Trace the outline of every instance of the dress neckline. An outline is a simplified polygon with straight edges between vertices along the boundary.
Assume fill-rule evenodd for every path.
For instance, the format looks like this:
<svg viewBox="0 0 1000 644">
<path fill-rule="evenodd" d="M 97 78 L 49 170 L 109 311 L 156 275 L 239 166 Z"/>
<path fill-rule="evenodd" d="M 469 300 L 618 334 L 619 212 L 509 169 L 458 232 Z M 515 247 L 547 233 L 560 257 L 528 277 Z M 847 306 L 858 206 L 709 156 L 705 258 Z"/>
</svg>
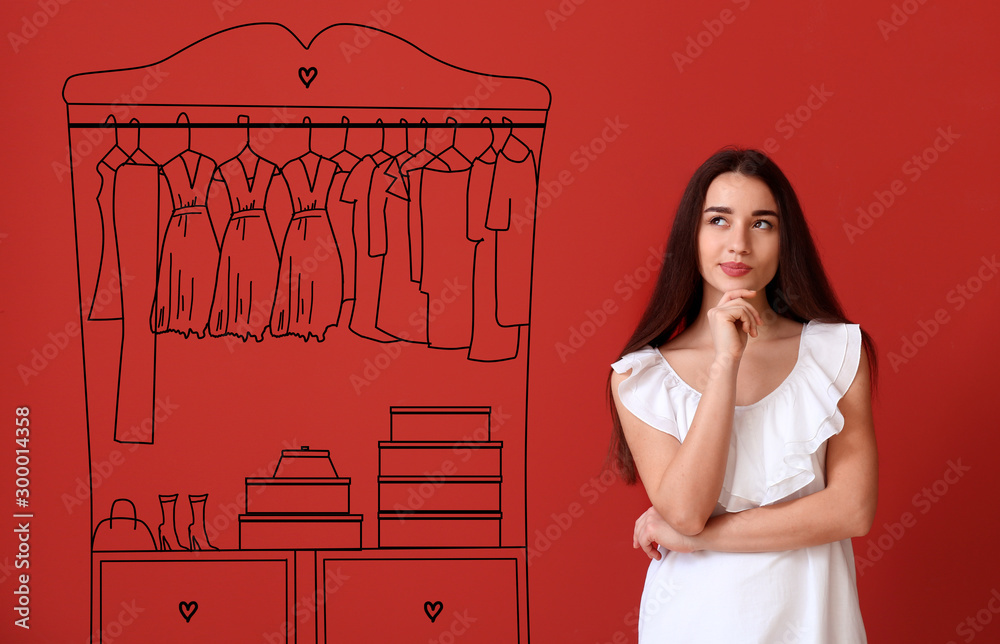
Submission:
<svg viewBox="0 0 1000 644">
<path fill-rule="evenodd" d="M 800 333 L 798 351 L 794 365 L 786 377 L 771 391 L 755 402 L 745 405 L 734 405 L 734 409 L 743 410 L 750 409 L 758 406 L 764 403 L 773 397 L 789 383 L 795 373 L 799 370 L 803 357 L 803 351 L 807 330 L 813 322 L 811 320 L 803 324 Z M 685 381 L 674 369 L 658 347 L 651 347 L 666 367 L 685 388 L 700 398 L 703 394 L 697 390 Z"/>
<path fill-rule="evenodd" d="M 312 154 L 318 157 L 316 166 L 312 181 L 310 181 L 309 174 L 309 170 L 304 160 L 309 153 L 306 154 L 301 156 L 297 159 L 300 163 L 302 167 L 304 176 L 308 186 L 310 195 L 315 192 L 319 179 L 320 170 L 323 163 L 327 159 L 315 153 L 311 153 Z"/>
<path fill-rule="evenodd" d="M 201 166 L 202 159 L 204 155 L 190 150 L 186 150 L 178 155 L 183 165 L 188 182 L 188 188 L 193 191 L 198 178 L 198 173 Z M 197 156 L 193 177 L 187 161 L 184 157 L 184 152 L 188 152 L 189 151 Z"/>
<path fill-rule="evenodd" d="M 247 172 L 247 168 L 242 159 L 238 156 L 234 158 L 239 164 L 242 170 L 248 192 L 252 194 L 256 183 L 257 175 L 261 162 L 263 159 L 255 154 L 254 155 L 255 159 L 254 164 L 254 170 L 252 174 Z"/>
</svg>

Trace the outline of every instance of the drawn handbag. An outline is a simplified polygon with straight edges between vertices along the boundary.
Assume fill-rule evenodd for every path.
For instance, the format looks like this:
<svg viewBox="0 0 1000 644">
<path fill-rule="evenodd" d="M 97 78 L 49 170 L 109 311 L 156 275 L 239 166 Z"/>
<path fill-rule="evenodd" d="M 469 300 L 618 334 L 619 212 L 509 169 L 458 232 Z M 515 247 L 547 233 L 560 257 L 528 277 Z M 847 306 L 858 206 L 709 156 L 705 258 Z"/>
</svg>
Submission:
<svg viewBox="0 0 1000 644">
<path fill-rule="evenodd" d="M 136 509 L 132 501 L 125 498 L 119 498 L 112 503 L 110 516 L 100 521 L 95 530 L 92 547 L 92 551 L 150 551 L 155 550 L 155 542 L 149 528 L 145 522 L 137 518 Z M 131 516 L 116 514 L 116 507 L 123 502 L 131 506 Z"/>
</svg>

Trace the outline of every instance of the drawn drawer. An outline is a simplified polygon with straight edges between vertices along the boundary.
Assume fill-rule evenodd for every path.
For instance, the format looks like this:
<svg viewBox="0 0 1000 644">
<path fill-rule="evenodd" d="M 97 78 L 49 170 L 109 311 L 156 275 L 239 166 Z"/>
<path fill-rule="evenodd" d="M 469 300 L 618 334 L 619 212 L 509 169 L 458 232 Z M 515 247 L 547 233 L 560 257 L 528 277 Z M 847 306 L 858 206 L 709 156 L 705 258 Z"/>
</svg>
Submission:
<svg viewBox="0 0 1000 644">
<path fill-rule="evenodd" d="M 169 642 L 287 642 L 285 624 L 289 618 L 287 560 L 201 560 L 176 561 L 102 561 L 100 565 L 100 624 L 94 624 L 101 634 L 101 642 L 114 644 Z"/>
<path fill-rule="evenodd" d="M 518 608 L 516 565 L 515 559 L 382 559 L 324 559 L 321 571 L 325 578 L 325 627 L 320 640 L 330 644 L 369 644 L 373 642 L 389 642 L 399 644 L 453 641 L 467 644 L 518 643 Z"/>
</svg>

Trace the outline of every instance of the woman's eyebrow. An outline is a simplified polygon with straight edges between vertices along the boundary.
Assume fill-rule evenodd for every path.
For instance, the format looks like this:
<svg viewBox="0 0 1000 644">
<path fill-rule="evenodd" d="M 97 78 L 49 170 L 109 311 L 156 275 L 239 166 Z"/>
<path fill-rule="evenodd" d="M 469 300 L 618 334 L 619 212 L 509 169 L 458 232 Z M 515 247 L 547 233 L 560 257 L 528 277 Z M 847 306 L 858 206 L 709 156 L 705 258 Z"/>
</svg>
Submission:
<svg viewBox="0 0 1000 644">
<path fill-rule="evenodd" d="M 715 212 L 726 214 L 732 214 L 732 209 L 724 206 L 712 206 L 705 208 L 704 213 Z M 778 217 L 778 214 L 774 211 L 766 209 L 756 210 L 752 212 L 752 216 L 769 216 Z"/>
</svg>

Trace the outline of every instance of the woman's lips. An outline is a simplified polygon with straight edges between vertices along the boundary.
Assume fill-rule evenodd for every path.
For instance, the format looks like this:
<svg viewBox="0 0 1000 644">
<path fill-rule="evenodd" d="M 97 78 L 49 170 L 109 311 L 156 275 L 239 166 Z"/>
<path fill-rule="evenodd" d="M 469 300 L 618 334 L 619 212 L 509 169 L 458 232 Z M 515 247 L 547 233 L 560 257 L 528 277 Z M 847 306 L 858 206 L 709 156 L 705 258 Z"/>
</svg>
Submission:
<svg viewBox="0 0 1000 644">
<path fill-rule="evenodd" d="M 743 276 L 750 272 L 752 268 L 742 263 L 736 263 L 730 262 L 728 263 L 723 263 L 720 265 L 724 273 L 732 277 L 738 277 Z"/>
</svg>

